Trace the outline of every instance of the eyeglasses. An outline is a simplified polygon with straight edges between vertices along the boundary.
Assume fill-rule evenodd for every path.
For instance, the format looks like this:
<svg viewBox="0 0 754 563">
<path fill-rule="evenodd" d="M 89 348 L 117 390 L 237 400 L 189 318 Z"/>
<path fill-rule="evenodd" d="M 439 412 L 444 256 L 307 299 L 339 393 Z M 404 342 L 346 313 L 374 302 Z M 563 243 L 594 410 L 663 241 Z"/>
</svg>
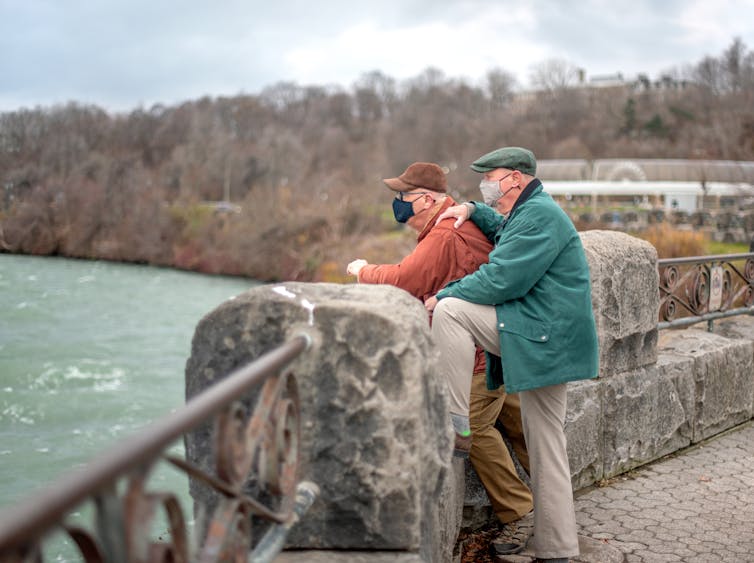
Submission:
<svg viewBox="0 0 754 563">
<path fill-rule="evenodd" d="M 399 192 L 395 199 L 399 199 L 401 201 L 406 201 L 403 196 L 420 195 L 425 195 L 430 193 L 425 191 L 426 192 Z M 412 203 L 418 200 L 418 197 L 417 199 L 411 200 L 410 203 Z"/>
</svg>

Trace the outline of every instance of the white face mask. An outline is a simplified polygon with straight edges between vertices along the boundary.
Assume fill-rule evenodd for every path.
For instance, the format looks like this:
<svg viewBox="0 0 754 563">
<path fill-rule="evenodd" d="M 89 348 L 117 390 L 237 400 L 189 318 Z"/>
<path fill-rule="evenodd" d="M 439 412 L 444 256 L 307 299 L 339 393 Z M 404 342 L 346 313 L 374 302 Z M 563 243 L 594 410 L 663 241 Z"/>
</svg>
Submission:
<svg viewBox="0 0 754 563">
<path fill-rule="evenodd" d="M 496 207 L 498 201 L 502 194 L 501 193 L 499 188 L 500 180 L 482 180 L 480 183 L 479 188 L 482 194 L 484 203 L 491 207 Z"/>
<path fill-rule="evenodd" d="M 484 203 L 491 207 L 495 208 L 499 199 L 510 191 L 513 187 L 508 190 L 503 194 L 500 190 L 500 182 L 510 176 L 514 172 L 510 172 L 498 180 L 482 180 L 479 187 L 481 192 L 482 192 Z"/>
</svg>

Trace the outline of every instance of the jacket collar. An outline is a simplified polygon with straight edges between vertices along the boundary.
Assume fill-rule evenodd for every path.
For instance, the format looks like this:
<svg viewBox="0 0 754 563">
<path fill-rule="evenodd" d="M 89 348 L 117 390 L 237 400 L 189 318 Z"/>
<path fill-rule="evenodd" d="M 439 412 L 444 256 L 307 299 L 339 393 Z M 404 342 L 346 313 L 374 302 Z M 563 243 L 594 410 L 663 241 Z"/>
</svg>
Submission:
<svg viewBox="0 0 754 563">
<path fill-rule="evenodd" d="M 541 191 L 542 182 L 537 178 L 534 178 L 524 189 L 520 197 L 516 201 L 511 210 L 508 217 L 510 218 L 516 210 L 519 207 L 525 203 L 537 190 L 539 187 Z"/>
<path fill-rule="evenodd" d="M 427 235 L 432 229 L 435 225 L 435 221 L 440 214 L 450 207 L 456 205 L 456 203 L 450 195 L 446 195 L 445 199 L 443 203 L 429 218 L 427 222 L 422 230 L 418 235 L 417 242 L 421 242 Z"/>
</svg>

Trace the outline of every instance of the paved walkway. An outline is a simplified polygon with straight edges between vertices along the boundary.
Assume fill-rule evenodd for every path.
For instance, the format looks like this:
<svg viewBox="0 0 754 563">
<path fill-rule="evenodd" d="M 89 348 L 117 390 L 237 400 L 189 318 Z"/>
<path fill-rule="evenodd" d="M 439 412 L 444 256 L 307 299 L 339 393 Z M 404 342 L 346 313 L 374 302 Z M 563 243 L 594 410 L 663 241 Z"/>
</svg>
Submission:
<svg viewBox="0 0 754 563">
<path fill-rule="evenodd" d="M 591 563 L 662 563 L 677 562 L 722 563 L 754 563 L 754 422 L 749 422 L 699 445 L 616 478 L 604 486 L 581 491 L 576 500 L 577 521 L 579 525 L 582 555 L 573 562 Z M 528 551 L 499 561 L 531 561 Z"/>
<path fill-rule="evenodd" d="M 679 454 L 654 463 L 617 479 L 605 487 L 590 490 L 576 498 L 577 519 L 582 535 L 602 541 L 622 552 L 627 563 L 665 563 L 675 561 L 700 562 L 754 562 L 754 423 L 750 422 Z"/>
</svg>

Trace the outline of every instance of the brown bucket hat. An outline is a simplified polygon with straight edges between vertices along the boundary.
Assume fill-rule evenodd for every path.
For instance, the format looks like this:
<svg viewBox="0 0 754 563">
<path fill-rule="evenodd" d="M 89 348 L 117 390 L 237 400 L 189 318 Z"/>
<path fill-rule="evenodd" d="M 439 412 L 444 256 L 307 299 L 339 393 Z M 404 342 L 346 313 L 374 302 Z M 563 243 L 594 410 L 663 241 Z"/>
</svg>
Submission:
<svg viewBox="0 0 754 563">
<path fill-rule="evenodd" d="M 395 178 L 384 179 L 383 182 L 392 190 L 399 192 L 403 192 L 418 189 L 423 189 L 441 193 L 445 193 L 447 189 L 447 183 L 445 174 L 440 166 L 434 163 L 416 162 L 409 166 L 401 175 Z"/>
</svg>

